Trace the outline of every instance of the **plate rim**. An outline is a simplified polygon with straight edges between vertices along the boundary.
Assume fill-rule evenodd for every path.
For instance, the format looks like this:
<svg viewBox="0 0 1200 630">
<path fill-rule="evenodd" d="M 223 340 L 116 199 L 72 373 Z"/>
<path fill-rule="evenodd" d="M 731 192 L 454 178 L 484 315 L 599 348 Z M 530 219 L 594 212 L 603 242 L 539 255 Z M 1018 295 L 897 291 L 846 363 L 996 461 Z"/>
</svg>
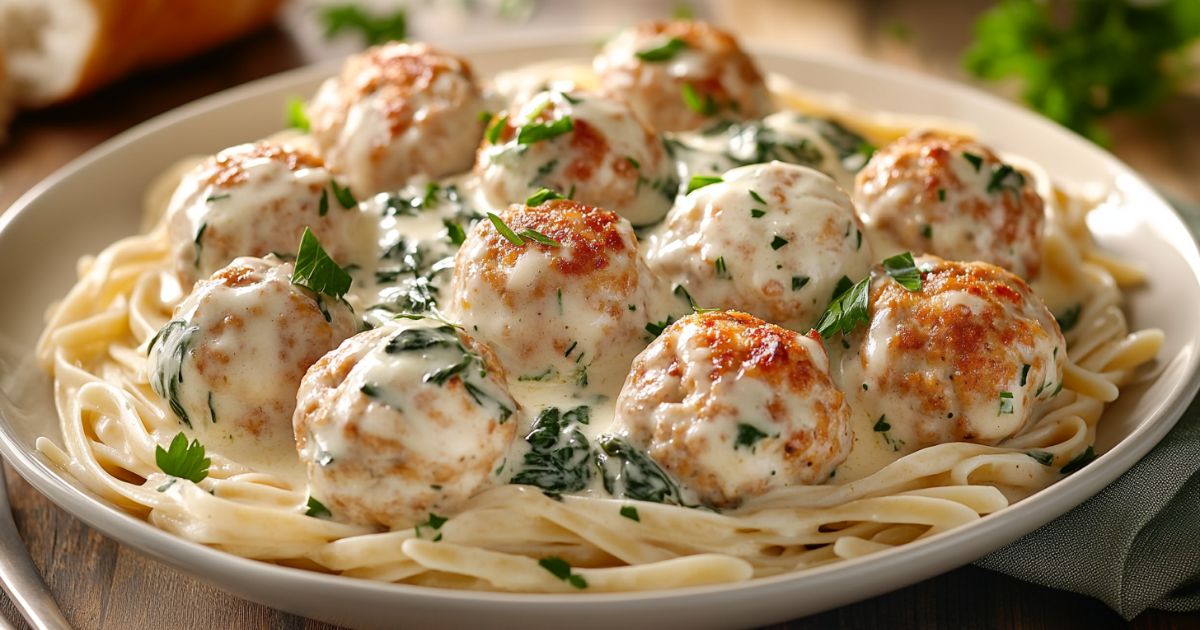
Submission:
<svg viewBox="0 0 1200 630">
<path fill-rule="evenodd" d="M 436 600 L 437 605 L 473 603 L 509 607 L 568 607 L 577 612 L 583 604 L 630 603 L 656 604 L 681 603 L 717 595 L 734 597 L 749 590 L 772 596 L 783 595 L 815 577 L 858 587 L 842 599 L 835 598 L 809 612 L 857 601 L 898 586 L 878 577 L 901 569 L 907 575 L 902 584 L 910 584 L 972 561 L 981 555 L 1011 542 L 1083 503 L 1131 468 L 1175 426 L 1200 389 L 1200 353 L 1191 353 L 1181 385 L 1155 408 L 1153 420 L 1145 421 L 1087 467 L 1094 473 L 1072 475 L 993 515 L 917 542 L 868 556 L 821 567 L 735 583 L 636 592 L 580 594 L 552 594 L 463 591 L 365 580 L 289 567 L 243 557 L 178 537 L 134 516 L 61 478 L 66 475 L 34 449 L 26 450 L 10 432 L 8 418 L 0 410 L 0 453 L 35 489 L 65 511 L 111 539 L 225 590 L 229 587 L 207 573 L 242 571 L 272 582 L 276 589 L 290 582 L 323 588 L 332 595 L 359 590 L 368 596 L 389 596 L 402 603 L 404 599 Z M 117 150 L 161 132 L 197 114 L 259 97 L 289 85 L 301 84 L 334 74 L 342 60 L 336 58 L 285 71 L 216 92 L 152 117 L 100 143 L 64 165 L 20 196 L 0 217 L 0 242 L 7 236 L 13 224 L 49 190 Z M 1190 236 L 1191 249 L 1179 252 L 1189 259 L 1191 273 L 1199 279 L 1197 239 L 1170 204 L 1135 171 L 1110 153 L 1038 114 L 966 84 L 868 60 L 833 54 L 788 51 L 775 46 L 748 46 L 751 55 L 830 66 L 850 72 L 872 75 L 884 74 L 903 83 L 954 93 L 956 98 L 985 101 L 1014 115 L 1069 134 L 1070 139 L 1104 160 L 1107 167 L 1139 184 L 1169 212 L 1155 220 L 1171 222 Z M 471 56 L 495 52 L 516 55 L 522 50 L 558 51 L 569 47 L 581 52 L 587 45 L 577 34 L 550 38 L 537 45 L 516 37 L 483 38 L 454 44 L 456 54 Z M 1002 536 L 1008 541 L 995 545 L 996 531 L 1023 521 L 1003 515 L 1018 508 L 1026 524 Z M 936 551 L 938 561 L 910 563 Z M 967 547 L 972 553 L 947 553 L 951 547 Z"/>
</svg>

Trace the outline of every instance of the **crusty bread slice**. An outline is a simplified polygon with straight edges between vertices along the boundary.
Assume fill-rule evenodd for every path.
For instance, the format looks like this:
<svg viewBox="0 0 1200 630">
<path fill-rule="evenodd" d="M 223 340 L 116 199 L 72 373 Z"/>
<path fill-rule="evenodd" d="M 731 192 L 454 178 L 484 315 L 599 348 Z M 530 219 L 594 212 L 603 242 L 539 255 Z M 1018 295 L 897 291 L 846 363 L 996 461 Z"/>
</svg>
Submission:
<svg viewBox="0 0 1200 630">
<path fill-rule="evenodd" d="M 13 91 L 18 104 L 27 107 L 44 106 L 79 96 L 136 69 L 164 64 L 201 51 L 250 31 L 269 21 L 283 0 L 0 0 L 0 40 L 5 42 Z"/>
</svg>

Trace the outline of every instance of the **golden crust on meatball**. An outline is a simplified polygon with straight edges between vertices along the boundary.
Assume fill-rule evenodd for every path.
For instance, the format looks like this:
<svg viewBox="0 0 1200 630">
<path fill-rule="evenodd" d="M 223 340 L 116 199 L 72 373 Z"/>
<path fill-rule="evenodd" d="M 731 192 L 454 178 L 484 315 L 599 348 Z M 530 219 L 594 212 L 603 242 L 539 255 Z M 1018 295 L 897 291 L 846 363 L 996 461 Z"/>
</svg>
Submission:
<svg viewBox="0 0 1200 630">
<path fill-rule="evenodd" d="M 952 260 L 978 260 L 999 265 L 1029 280 L 1037 276 L 1041 262 L 1041 243 L 1045 220 L 1043 202 L 1028 174 L 1003 162 L 991 149 L 976 141 L 930 132 L 915 132 L 876 152 L 856 179 L 855 202 L 860 215 L 868 225 L 914 253 L 928 253 Z"/>
<path fill-rule="evenodd" d="M 734 507 L 746 499 L 779 487 L 822 483 L 846 457 L 852 444 L 849 406 L 830 378 L 828 360 L 819 338 L 805 336 L 743 313 L 726 311 L 694 314 L 671 324 L 636 360 L 617 401 L 616 431 L 647 452 L 650 457 L 710 506 Z"/>
</svg>

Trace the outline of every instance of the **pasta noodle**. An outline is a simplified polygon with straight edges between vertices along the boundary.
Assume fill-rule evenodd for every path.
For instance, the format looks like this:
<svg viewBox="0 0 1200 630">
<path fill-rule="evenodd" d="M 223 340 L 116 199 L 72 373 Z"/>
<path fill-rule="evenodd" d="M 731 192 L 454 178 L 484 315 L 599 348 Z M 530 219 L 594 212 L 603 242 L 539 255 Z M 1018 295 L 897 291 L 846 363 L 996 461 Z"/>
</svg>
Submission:
<svg viewBox="0 0 1200 630">
<path fill-rule="evenodd" d="M 950 442 L 917 450 L 859 478 L 820 485 L 787 487 L 749 500 L 738 509 L 721 513 L 672 505 L 567 495 L 556 501 L 531 486 L 504 485 L 482 492 L 439 528 L 437 543 L 417 528 L 384 532 L 304 515 L 308 493 L 304 483 L 250 465 L 210 444 L 210 474 L 198 483 L 167 477 L 156 465 L 155 451 L 181 429 L 176 417 L 151 387 L 145 360 L 149 340 L 166 323 L 183 293 L 169 272 L 170 244 L 160 216 L 170 190 L 193 160 L 172 169 L 148 194 L 148 215 L 155 217 L 147 233 L 126 238 L 79 262 L 79 281 L 50 312 L 37 352 L 43 367 L 54 375 L 54 397 L 61 420 L 62 445 L 40 438 L 37 449 L 97 495 L 183 538 L 243 556 L 366 579 L 441 587 L 511 591 L 570 592 L 576 589 L 538 565 L 541 557 L 565 559 L 593 592 L 646 590 L 749 580 L 869 555 L 972 523 L 1057 481 L 1063 468 L 1089 450 L 1104 409 L 1155 355 L 1164 341 L 1161 330 L 1131 330 L 1122 311 L 1122 289 L 1144 281 L 1136 266 L 1103 253 L 1094 245 L 1085 222 L 1096 202 L 1058 188 L 1033 164 L 1049 217 L 1042 249 L 1045 275 L 1068 295 L 1081 296 L 1078 323 L 1066 333 L 1069 357 L 1061 393 L 1043 406 L 1031 427 L 997 446 Z M 898 124 L 841 114 L 846 124 L 879 141 L 900 136 Z M 784 93 L 782 101 L 800 107 L 807 101 Z M 636 504 L 636 524 L 620 511 Z M 1054 465 L 1041 464 L 1030 453 L 1039 453 Z"/>
</svg>

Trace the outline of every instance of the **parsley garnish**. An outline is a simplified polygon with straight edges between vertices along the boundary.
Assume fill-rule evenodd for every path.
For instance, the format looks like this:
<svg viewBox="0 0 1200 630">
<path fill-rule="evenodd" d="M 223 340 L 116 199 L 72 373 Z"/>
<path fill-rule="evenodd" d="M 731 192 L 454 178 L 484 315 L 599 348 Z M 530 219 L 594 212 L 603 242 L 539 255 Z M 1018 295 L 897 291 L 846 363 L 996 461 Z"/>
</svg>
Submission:
<svg viewBox="0 0 1200 630">
<path fill-rule="evenodd" d="M 1047 467 L 1052 465 L 1054 458 L 1053 454 L 1043 451 L 1030 451 L 1025 453 L 1033 459 L 1042 465 Z"/>
<path fill-rule="evenodd" d="M 502 114 L 493 120 L 486 130 L 485 135 L 486 140 L 491 144 L 497 144 L 498 141 L 507 121 L 507 114 Z"/>
<path fill-rule="evenodd" d="M 627 505 L 621 507 L 619 511 L 620 515 L 636 522 L 640 522 L 640 516 L 636 507 Z"/>
<path fill-rule="evenodd" d="M 692 175 L 689 181 L 686 191 L 689 194 L 694 191 L 712 184 L 720 183 L 724 181 L 721 176 L 711 175 Z"/>
<path fill-rule="evenodd" d="M 352 283 L 351 277 L 329 257 L 309 228 L 304 231 L 296 258 L 294 269 L 291 279 L 292 283 L 340 300 L 345 296 Z"/>
<path fill-rule="evenodd" d="M 310 496 L 307 501 L 307 508 L 305 514 L 307 516 L 318 518 L 332 518 L 332 512 L 318 500 Z"/>
<path fill-rule="evenodd" d="M 553 556 L 539 559 L 539 565 L 546 570 L 559 579 L 569 584 L 577 589 L 584 589 L 588 586 L 586 580 L 580 575 L 571 573 L 571 567 L 569 563 L 561 558 Z"/>
<path fill-rule="evenodd" d="M 306 133 L 311 129 L 305 106 L 304 100 L 298 97 L 291 97 L 287 99 L 285 109 L 285 122 L 287 127 L 296 129 Z"/>
<path fill-rule="evenodd" d="M 524 229 L 518 234 L 523 238 L 527 240 L 531 240 L 541 244 L 553 247 L 562 247 L 560 242 L 533 229 Z"/>
<path fill-rule="evenodd" d="M 421 531 L 423 527 L 431 529 L 435 531 L 439 530 L 449 519 L 430 512 L 427 521 L 414 526 L 415 533 L 418 539 L 422 537 Z M 442 539 L 442 535 L 439 531 L 433 539 L 434 543 Z"/>
<path fill-rule="evenodd" d="M 757 202 L 765 206 L 767 203 L 754 189 L 749 190 L 749 195 Z"/>
<path fill-rule="evenodd" d="M 926 239 L 931 239 L 933 235 L 932 225 L 928 224 L 923 224 L 921 231 L 921 235 Z"/>
<path fill-rule="evenodd" d="M 324 26 L 324 36 L 329 39 L 344 31 L 353 31 L 361 35 L 368 45 L 375 45 L 393 41 L 405 40 L 407 33 L 407 16 L 403 8 L 388 15 L 371 15 L 354 3 L 324 7 L 319 14 L 320 19 Z"/>
<path fill-rule="evenodd" d="M 718 108 L 716 101 L 711 94 L 705 94 L 702 96 L 690 82 L 684 82 L 681 86 L 681 95 L 686 106 L 694 112 L 703 116 L 712 116 L 717 112 Z"/>
<path fill-rule="evenodd" d="M 1086 450 L 1078 455 L 1065 465 L 1060 471 L 1061 474 L 1066 475 L 1071 474 L 1081 469 L 1093 461 L 1096 457 L 1093 447 L 1089 446 Z"/>
<path fill-rule="evenodd" d="M 751 214 L 752 218 L 760 218 L 766 214 L 765 210 L 757 209 L 751 209 Z"/>
<path fill-rule="evenodd" d="M 714 262 L 715 274 L 718 279 L 728 279 L 730 278 L 724 258 L 722 256 L 717 258 Z M 690 294 L 687 298 L 691 301 Z"/>
<path fill-rule="evenodd" d="M 1001 192 L 1006 189 L 1011 190 L 1014 194 L 1019 195 L 1025 183 L 1025 179 L 1023 175 L 1008 164 L 999 164 L 993 168 L 986 190 L 989 194 L 992 193 Z"/>
<path fill-rule="evenodd" d="M 651 62 L 658 62 L 667 61 L 673 58 L 680 52 L 688 47 L 688 43 L 677 37 L 672 37 L 665 43 L 659 46 L 635 52 L 635 56 L 644 61 Z"/>
<path fill-rule="evenodd" d="M 519 130 L 517 136 L 517 144 L 526 145 L 553 138 L 571 131 L 575 128 L 571 116 L 565 116 L 549 123 L 530 123 L 522 126 Z"/>
<path fill-rule="evenodd" d="M 160 470 L 168 475 L 198 483 L 207 477 L 211 459 L 205 457 L 205 448 L 194 438 L 189 445 L 187 437 L 181 430 L 172 440 L 168 449 L 164 450 L 160 445 L 156 445 L 155 454 L 156 463 Z"/>
<path fill-rule="evenodd" d="M 348 187 L 341 187 L 336 180 L 330 179 L 330 185 L 335 197 L 343 209 L 350 209 L 356 207 L 358 202 Z"/>
<path fill-rule="evenodd" d="M 872 428 L 876 432 L 888 432 L 891 428 L 890 423 L 886 422 L 886 415 L 881 415 L 881 416 Z"/>
<path fill-rule="evenodd" d="M 1031 364 L 1023 364 L 1022 369 L 1020 375 L 1020 386 L 1022 387 L 1026 386 L 1028 374 L 1031 368 Z"/>
<path fill-rule="evenodd" d="M 560 242 L 533 229 L 524 229 L 519 233 L 514 231 L 496 214 L 489 212 L 487 217 L 497 231 L 504 238 L 514 245 L 519 246 L 523 246 L 529 241 L 533 241 L 543 245 L 554 247 L 562 247 Z"/>
<path fill-rule="evenodd" d="M 982 157 L 973 153 L 968 152 L 964 151 L 962 155 L 967 161 L 971 163 L 975 171 L 979 172 L 981 168 L 983 159 Z"/>
<path fill-rule="evenodd" d="M 937 194 L 938 200 L 944 202 L 946 198 L 946 192 L 944 188 L 937 189 Z"/>
<path fill-rule="evenodd" d="M 868 309 L 869 287 L 872 279 L 868 276 L 842 292 L 830 303 L 817 324 L 817 330 L 823 337 L 828 338 L 837 333 L 848 334 L 857 326 L 869 322 Z M 843 285 L 839 281 L 839 287 Z"/>
<path fill-rule="evenodd" d="M 793 276 L 791 279 L 791 286 L 793 291 L 798 291 L 808 284 L 811 279 L 807 276 Z"/>
<path fill-rule="evenodd" d="M 1071 330 L 1078 324 L 1083 305 L 1079 303 L 1067 309 L 1060 315 L 1055 315 L 1061 331 L 1065 333 Z"/>
<path fill-rule="evenodd" d="M 324 217 L 328 212 L 329 207 L 328 194 L 328 190 L 323 188 L 321 191 L 321 195 L 319 199 L 318 208 L 318 212 L 319 216 Z"/>
<path fill-rule="evenodd" d="M 206 203 L 211 203 L 222 200 L 230 198 L 232 194 L 226 193 L 222 194 L 212 195 L 206 197 Z"/>
<path fill-rule="evenodd" d="M 1013 394 L 1012 392 L 1004 391 L 999 392 L 999 410 L 997 415 L 1014 413 Z"/>
<path fill-rule="evenodd" d="M 737 426 L 737 433 L 734 446 L 735 450 L 742 447 L 745 447 L 753 451 L 757 442 L 762 439 L 768 437 L 768 435 L 752 425 L 745 423 L 739 423 Z"/>
<path fill-rule="evenodd" d="M 551 200 L 563 199 L 562 195 L 553 190 L 545 188 L 541 188 L 526 200 L 525 205 L 532 207 L 539 206 Z"/>
<path fill-rule="evenodd" d="M 207 222 L 201 224 L 193 240 L 195 250 L 194 267 L 199 268 L 199 266 L 202 250 L 201 240 L 208 226 Z"/>
<path fill-rule="evenodd" d="M 908 291 L 913 292 L 921 291 L 922 285 L 921 275 L 910 252 L 906 252 L 888 258 L 883 261 L 883 266 L 887 274 Z"/>
<path fill-rule="evenodd" d="M 443 219 L 443 223 L 447 230 L 447 238 L 454 246 L 460 246 L 464 243 L 466 236 L 465 230 L 460 224 L 449 219 Z"/>
<path fill-rule="evenodd" d="M 770 244 L 773 250 L 777 250 L 789 243 L 789 241 L 783 238 L 776 234 Z"/>
<path fill-rule="evenodd" d="M 651 322 L 646 324 L 645 329 L 650 334 L 655 337 L 659 336 L 664 330 L 677 320 L 671 315 L 668 315 L 667 319 L 656 322 Z"/>
</svg>

